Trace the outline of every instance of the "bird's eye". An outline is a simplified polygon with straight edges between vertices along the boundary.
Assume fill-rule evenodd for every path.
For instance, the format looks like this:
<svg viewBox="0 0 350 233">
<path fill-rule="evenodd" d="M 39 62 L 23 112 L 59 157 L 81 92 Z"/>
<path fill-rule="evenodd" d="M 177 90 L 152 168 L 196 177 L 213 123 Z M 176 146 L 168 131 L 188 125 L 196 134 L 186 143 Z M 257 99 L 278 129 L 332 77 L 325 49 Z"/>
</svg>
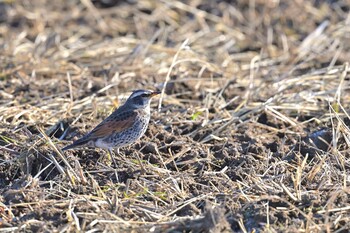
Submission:
<svg viewBox="0 0 350 233">
<path fill-rule="evenodd" d="M 142 94 L 141 97 L 148 97 L 148 94 Z"/>
</svg>

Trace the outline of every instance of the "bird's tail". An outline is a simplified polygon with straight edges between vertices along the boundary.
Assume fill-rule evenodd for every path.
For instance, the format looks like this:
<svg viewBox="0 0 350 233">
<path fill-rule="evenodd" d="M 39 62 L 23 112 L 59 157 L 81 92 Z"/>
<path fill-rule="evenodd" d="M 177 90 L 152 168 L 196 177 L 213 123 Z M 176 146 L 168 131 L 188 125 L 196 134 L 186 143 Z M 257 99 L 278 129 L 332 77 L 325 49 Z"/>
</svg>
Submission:
<svg viewBox="0 0 350 233">
<path fill-rule="evenodd" d="M 67 147 L 62 148 L 62 151 L 68 150 L 74 148 L 79 147 L 84 145 L 89 141 L 84 138 L 80 138 L 82 139 L 79 139 L 71 144 L 72 145 L 65 146 Z"/>
</svg>

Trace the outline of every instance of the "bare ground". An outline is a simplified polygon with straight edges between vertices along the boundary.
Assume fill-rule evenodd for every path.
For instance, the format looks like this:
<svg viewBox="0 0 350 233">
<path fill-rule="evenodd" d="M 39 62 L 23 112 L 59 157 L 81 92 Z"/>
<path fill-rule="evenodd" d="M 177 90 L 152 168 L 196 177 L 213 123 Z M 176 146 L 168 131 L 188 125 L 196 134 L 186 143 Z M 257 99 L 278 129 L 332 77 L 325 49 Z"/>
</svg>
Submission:
<svg viewBox="0 0 350 233">
<path fill-rule="evenodd" d="M 0 231 L 52 232 L 101 231 L 132 232 L 349 232 L 350 212 L 349 105 L 350 99 L 349 84 L 350 34 L 348 1 L 235 1 L 155 1 L 151 0 L 129 1 L 47 1 L 43 0 L 23 1 L 0 1 Z M 163 95 L 152 103 L 152 119 L 146 135 L 137 143 L 121 150 L 121 155 L 117 156 L 118 166 L 111 164 L 103 150 L 88 148 L 62 152 L 61 148 L 90 130 L 124 101 L 130 91 L 141 88 L 162 90 Z"/>
</svg>

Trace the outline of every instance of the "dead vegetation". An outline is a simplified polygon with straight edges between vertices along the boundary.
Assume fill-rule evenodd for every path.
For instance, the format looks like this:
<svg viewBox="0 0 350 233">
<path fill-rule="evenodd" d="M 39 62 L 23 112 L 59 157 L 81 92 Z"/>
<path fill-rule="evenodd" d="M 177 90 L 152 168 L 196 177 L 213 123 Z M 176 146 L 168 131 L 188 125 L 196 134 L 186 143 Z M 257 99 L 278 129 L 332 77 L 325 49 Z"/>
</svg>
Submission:
<svg viewBox="0 0 350 233">
<path fill-rule="evenodd" d="M 168 1 L 164 0 L 116 1 L 83 0 L 79 1 L 10 1 L 0 1 L 0 188 L 0 231 L 50 231 L 182 232 L 347 232 L 350 228 L 350 215 L 349 104 L 350 100 L 349 83 L 349 1 L 235 1 Z M 106 161 L 104 151 L 89 148 L 61 153 L 60 148 L 90 130 L 124 100 L 130 91 L 139 88 L 159 89 L 163 92 L 159 100 L 153 102 L 152 120 L 146 135 L 135 145 L 123 149 L 116 168 Z"/>
</svg>

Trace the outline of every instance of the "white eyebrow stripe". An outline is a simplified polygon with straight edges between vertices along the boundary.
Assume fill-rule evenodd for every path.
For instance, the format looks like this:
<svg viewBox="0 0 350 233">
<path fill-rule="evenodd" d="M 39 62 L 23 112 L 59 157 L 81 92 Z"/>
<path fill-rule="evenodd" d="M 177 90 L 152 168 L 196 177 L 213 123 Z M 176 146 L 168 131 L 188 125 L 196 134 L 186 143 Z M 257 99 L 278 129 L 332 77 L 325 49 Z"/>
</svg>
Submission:
<svg viewBox="0 0 350 233">
<path fill-rule="evenodd" d="M 132 93 L 130 97 L 133 98 L 139 96 L 143 94 L 149 94 L 152 92 L 147 90 L 143 91 L 139 90 L 141 91 L 137 91 L 133 93 Z"/>
</svg>

